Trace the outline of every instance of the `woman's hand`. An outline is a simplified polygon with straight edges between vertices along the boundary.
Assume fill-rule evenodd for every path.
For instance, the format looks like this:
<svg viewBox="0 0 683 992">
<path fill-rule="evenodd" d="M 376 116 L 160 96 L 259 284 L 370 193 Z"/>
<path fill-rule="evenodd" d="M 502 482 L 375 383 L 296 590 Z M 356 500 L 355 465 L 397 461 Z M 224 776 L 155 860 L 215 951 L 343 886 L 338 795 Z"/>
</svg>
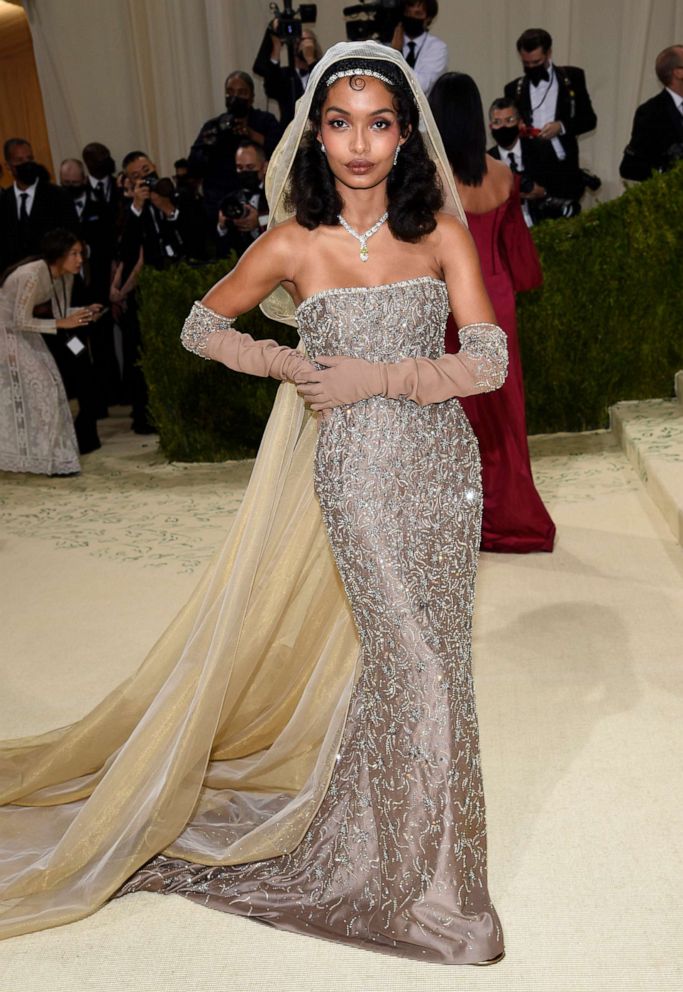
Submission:
<svg viewBox="0 0 683 992">
<path fill-rule="evenodd" d="M 91 322 L 93 318 L 90 306 L 78 310 L 66 317 L 60 318 L 55 322 L 58 329 L 75 329 L 83 327 Z"/>
<path fill-rule="evenodd" d="M 310 406 L 316 412 L 328 410 L 338 406 L 349 405 L 376 395 L 384 395 L 386 391 L 386 369 L 383 363 L 373 363 L 362 359 L 345 356 L 314 356 L 313 362 L 326 367 L 319 371 L 306 382 L 297 382 L 297 392 Z"/>
</svg>

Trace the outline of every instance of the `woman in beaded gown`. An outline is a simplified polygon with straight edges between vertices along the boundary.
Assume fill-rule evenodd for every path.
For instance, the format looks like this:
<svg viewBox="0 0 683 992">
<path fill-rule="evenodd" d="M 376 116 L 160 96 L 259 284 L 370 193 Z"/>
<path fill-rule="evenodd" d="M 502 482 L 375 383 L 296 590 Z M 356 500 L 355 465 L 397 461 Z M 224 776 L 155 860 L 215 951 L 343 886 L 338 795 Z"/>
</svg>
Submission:
<svg viewBox="0 0 683 992">
<path fill-rule="evenodd" d="M 443 964 L 489 964 L 504 955 L 500 922 L 487 892 L 485 812 L 471 658 L 471 623 L 481 521 L 480 468 L 476 441 L 456 397 L 496 389 L 506 377 L 505 339 L 493 315 L 423 94 L 398 52 L 370 43 L 333 46 L 320 62 L 268 172 L 275 224 L 189 315 L 182 334 L 186 348 L 238 370 L 283 379 L 243 506 L 225 548 L 190 602 L 133 678 L 77 725 L 0 750 L 7 773 L 8 830 L 0 814 L 0 837 L 16 867 L 0 889 L 0 933 L 10 934 L 83 916 L 105 897 L 146 890 L 180 894 L 210 907 L 258 919 L 279 928 Z M 232 318 L 265 297 L 265 312 L 297 320 L 305 353 L 235 331 Z M 41 861 L 39 877 L 23 860 L 22 830 L 35 831 L 44 848 L 51 828 L 45 809 L 61 822 L 62 834 Z M 450 307 L 461 329 L 461 352 L 444 357 L 442 341 Z"/>
</svg>

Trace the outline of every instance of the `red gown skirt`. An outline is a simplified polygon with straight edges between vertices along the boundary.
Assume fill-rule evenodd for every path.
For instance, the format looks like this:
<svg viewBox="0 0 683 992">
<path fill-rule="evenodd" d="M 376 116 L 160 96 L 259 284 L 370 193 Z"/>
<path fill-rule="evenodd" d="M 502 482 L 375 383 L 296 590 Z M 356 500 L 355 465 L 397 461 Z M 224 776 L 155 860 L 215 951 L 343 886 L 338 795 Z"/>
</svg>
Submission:
<svg viewBox="0 0 683 992">
<path fill-rule="evenodd" d="M 497 322 L 506 333 L 508 341 L 509 369 L 505 384 L 495 392 L 462 398 L 461 403 L 479 442 L 481 456 L 484 499 L 481 548 L 486 551 L 520 553 L 553 550 L 555 526 L 534 484 L 530 462 L 526 429 L 524 389 L 515 315 L 515 288 L 531 289 L 543 280 L 534 245 L 522 216 L 517 189 L 506 202 L 485 213 L 467 215 L 471 233 L 478 248 L 484 281 L 496 315 Z M 445 341 L 445 352 L 456 353 L 460 347 L 455 322 L 449 317 Z"/>
</svg>

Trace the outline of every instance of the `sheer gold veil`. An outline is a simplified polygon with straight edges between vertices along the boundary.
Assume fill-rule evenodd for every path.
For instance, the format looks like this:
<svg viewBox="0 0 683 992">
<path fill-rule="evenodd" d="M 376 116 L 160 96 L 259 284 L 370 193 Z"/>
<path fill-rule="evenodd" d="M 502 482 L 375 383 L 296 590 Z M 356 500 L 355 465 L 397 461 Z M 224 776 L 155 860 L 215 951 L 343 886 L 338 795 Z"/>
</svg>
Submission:
<svg viewBox="0 0 683 992">
<path fill-rule="evenodd" d="M 357 636 L 313 492 L 313 461 L 318 427 L 292 385 L 280 386 L 245 496 L 232 529 L 192 596 L 135 673 L 78 722 L 49 733 L 0 744 L 0 937 L 62 924 L 89 914 L 105 902 L 144 862 L 160 852 L 205 864 L 236 864 L 276 856 L 294 847 L 301 840 L 327 789 L 360 659 Z M 441 176 L 448 210 L 465 221 L 446 157 L 424 94 L 400 53 L 371 42 L 334 45 L 317 65 L 292 122 L 273 156 L 266 178 L 273 225 L 286 217 L 285 194 L 295 155 L 308 124 L 309 107 L 319 78 L 336 61 L 353 57 L 393 62 L 404 74 L 419 105 L 423 135 Z M 264 312 L 280 320 L 293 322 L 294 303 L 282 289 L 263 302 Z"/>
<path fill-rule="evenodd" d="M 404 76 L 417 104 L 420 117 L 420 130 L 428 153 L 436 165 L 444 196 L 444 211 L 467 223 L 440 135 L 427 100 L 414 72 L 407 64 L 401 52 L 374 41 L 359 43 L 342 42 L 334 45 L 326 52 L 313 69 L 305 92 L 296 105 L 296 113 L 269 162 L 266 178 L 266 195 L 270 207 L 269 228 L 292 216 L 287 204 L 287 192 L 294 160 L 304 135 L 310 127 L 310 110 L 318 83 L 330 67 L 341 60 L 354 59 L 369 59 L 394 65 Z M 262 302 L 261 308 L 266 315 L 282 322 L 294 324 L 294 303 L 284 289 L 278 288 Z"/>
</svg>

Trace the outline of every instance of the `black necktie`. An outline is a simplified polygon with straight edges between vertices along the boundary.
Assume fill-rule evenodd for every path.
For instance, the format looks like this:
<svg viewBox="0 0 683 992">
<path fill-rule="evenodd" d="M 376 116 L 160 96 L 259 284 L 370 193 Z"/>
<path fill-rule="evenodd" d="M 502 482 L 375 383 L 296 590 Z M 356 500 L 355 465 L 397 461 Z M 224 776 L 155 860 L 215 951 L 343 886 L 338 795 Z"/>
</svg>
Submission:
<svg viewBox="0 0 683 992">
<path fill-rule="evenodd" d="M 98 181 L 94 189 L 95 194 L 95 198 L 100 202 L 104 202 L 105 198 L 104 187 L 104 181 Z"/>
<path fill-rule="evenodd" d="M 407 64 L 412 68 L 414 68 L 416 61 L 416 57 L 415 53 L 416 43 L 413 41 L 408 41 L 408 53 L 406 57 Z"/>
<path fill-rule="evenodd" d="M 509 151 L 508 156 L 509 160 L 510 168 L 512 172 L 518 172 L 518 166 L 515 154 Z"/>
<path fill-rule="evenodd" d="M 22 225 L 28 222 L 29 216 L 27 208 L 27 203 L 29 194 L 25 192 L 20 194 L 21 205 L 20 203 L 19 221 Z"/>
</svg>

